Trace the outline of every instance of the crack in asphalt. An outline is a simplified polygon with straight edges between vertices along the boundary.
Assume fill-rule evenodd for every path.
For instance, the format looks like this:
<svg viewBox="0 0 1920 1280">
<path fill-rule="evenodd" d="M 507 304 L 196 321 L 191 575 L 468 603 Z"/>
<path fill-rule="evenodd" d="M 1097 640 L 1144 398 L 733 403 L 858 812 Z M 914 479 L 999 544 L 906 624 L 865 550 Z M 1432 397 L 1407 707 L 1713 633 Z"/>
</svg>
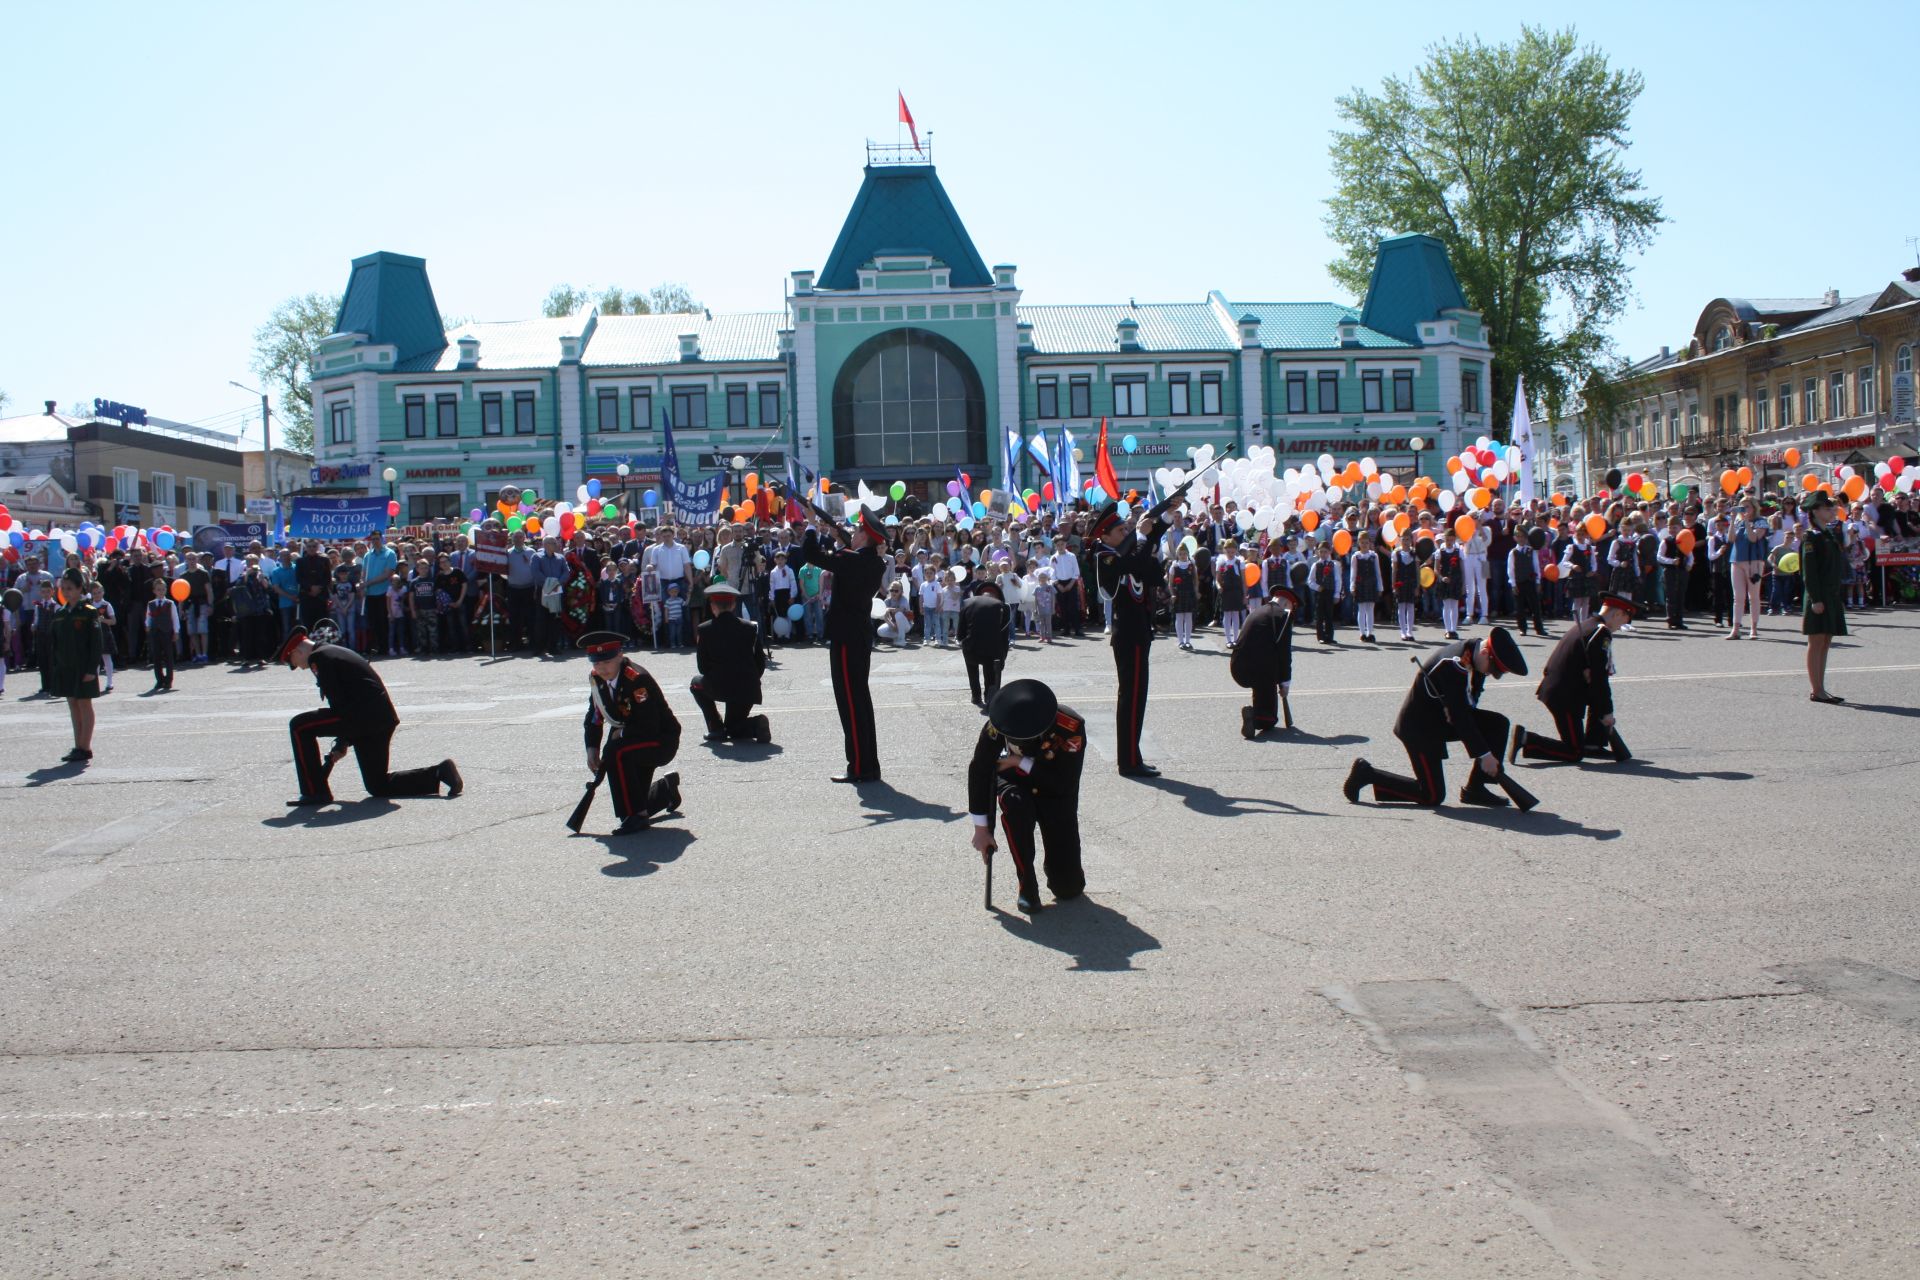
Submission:
<svg viewBox="0 0 1920 1280">
<path fill-rule="evenodd" d="M 1803 988 L 1793 990 L 1698 996 L 1652 997 L 1633 999 L 1595 1000 L 1563 1003 L 1531 1004 L 1520 1006 L 1528 1011 L 1562 1011 L 1596 1007 L 1646 1005 L 1675 1005 L 1728 1002 L 1811 996 L 1818 993 Z"/>
</svg>

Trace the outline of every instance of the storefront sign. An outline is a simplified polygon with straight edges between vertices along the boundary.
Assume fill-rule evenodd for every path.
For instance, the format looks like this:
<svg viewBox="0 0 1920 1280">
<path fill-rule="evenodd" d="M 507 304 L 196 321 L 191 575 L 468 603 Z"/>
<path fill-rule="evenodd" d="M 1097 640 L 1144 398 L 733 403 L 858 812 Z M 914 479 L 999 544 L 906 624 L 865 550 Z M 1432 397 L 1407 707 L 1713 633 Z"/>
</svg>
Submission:
<svg viewBox="0 0 1920 1280">
<path fill-rule="evenodd" d="M 294 538 L 312 538 L 324 540 L 337 540 L 359 538 L 386 527 L 387 519 L 387 498 L 380 497 L 359 499 L 299 498 L 292 499 L 288 534 Z"/>
<path fill-rule="evenodd" d="M 515 476 L 531 476 L 537 473 L 536 464 L 495 465 L 487 466 L 486 475 L 490 477 Z"/>
<path fill-rule="evenodd" d="M 1890 419 L 1894 422 L 1905 423 L 1914 421 L 1915 398 L 1914 376 L 1913 372 L 1895 372 L 1892 381 L 1892 401 Z"/>
<path fill-rule="evenodd" d="M 246 514 L 271 517 L 274 513 L 276 504 L 273 498 L 248 498 L 245 503 Z"/>
<path fill-rule="evenodd" d="M 746 470 L 764 472 L 771 471 L 784 472 L 785 462 L 784 451 L 768 450 L 755 453 L 742 451 L 737 455 L 746 459 Z M 733 472 L 732 459 L 736 454 L 729 452 L 706 452 L 695 455 L 696 465 L 704 471 Z"/>
<path fill-rule="evenodd" d="M 1872 448 L 1877 442 L 1876 436 L 1871 433 L 1820 441 L 1813 446 L 1815 452 L 1824 453 L 1844 453 L 1863 448 Z"/>
<path fill-rule="evenodd" d="M 1127 455 L 1123 445 L 1110 440 L 1108 446 L 1109 456 L 1170 456 L 1172 446 L 1166 442 L 1138 442 L 1133 455 Z"/>
<path fill-rule="evenodd" d="M 148 425 L 148 418 L 146 409 L 108 400 L 96 398 L 94 402 L 94 413 L 97 417 L 116 420 L 124 424 Z"/>
<path fill-rule="evenodd" d="M 407 468 L 403 473 L 403 478 L 408 480 L 460 478 L 462 474 L 460 467 L 433 467 L 429 468 Z"/>
<path fill-rule="evenodd" d="M 315 466 L 310 470 L 310 483 L 314 485 L 326 485 L 337 484 L 371 477 L 371 463 L 346 463 L 342 464 Z"/>
<path fill-rule="evenodd" d="M 1322 439 L 1310 440 L 1288 439 L 1285 450 L 1286 454 L 1331 454 L 1337 457 L 1383 453 L 1412 453 L 1411 437 L 1372 437 L 1374 438 Z"/>
</svg>

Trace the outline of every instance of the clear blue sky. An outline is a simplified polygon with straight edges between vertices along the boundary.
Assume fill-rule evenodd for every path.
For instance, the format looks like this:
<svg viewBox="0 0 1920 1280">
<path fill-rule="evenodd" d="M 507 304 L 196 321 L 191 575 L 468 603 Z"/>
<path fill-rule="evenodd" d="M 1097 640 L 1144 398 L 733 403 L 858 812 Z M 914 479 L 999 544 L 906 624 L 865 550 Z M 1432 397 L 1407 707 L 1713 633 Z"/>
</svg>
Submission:
<svg viewBox="0 0 1920 1280">
<path fill-rule="evenodd" d="M 778 309 L 787 271 L 821 265 L 859 182 L 863 139 L 892 140 L 896 85 L 935 140 L 939 172 L 986 259 L 1018 263 L 1028 302 L 1199 300 L 1212 287 L 1247 300 L 1337 300 L 1322 223 L 1335 96 L 1413 70 L 1430 42 L 1464 33 L 1509 40 L 1523 19 L 1562 23 L 1539 5 L 1479 4 L 1442 18 L 1425 5 L 904 4 L 729 4 L 15 5 L 3 21 L 0 166 L 0 383 L 16 412 L 103 396 L 232 430 L 250 403 L 227 379 L 250 382 L 251 332 L 286 296 L 343 289 L 352 256 L 383 249 L 425 256 L 442 310 L 480 320 L 530 317 L 551 285 L 683 281 L 714 310 Z M 1640 300 L 1615 333 L 1630 356 L 1682 339 L 1711 297 L 1865 293 L 1916 261 L 1905 238 L 1920 234 L 1920 186 L 1910 144 L 1917 97 L 1906 71 L 1920 26 L 1913 3 L 1715 6 L 1662 3 L 1580 7 L 1580 35 L 1646 77 L 1629 155 L 1673 220 L 1634 272 Z"/>
</svg>

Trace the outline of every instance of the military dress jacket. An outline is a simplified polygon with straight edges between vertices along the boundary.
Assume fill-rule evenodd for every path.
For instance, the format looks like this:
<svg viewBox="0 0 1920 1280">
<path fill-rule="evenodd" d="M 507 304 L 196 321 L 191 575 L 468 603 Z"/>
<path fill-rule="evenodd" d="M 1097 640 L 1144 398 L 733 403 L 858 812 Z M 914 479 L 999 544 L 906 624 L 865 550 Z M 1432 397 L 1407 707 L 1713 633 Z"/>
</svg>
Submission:
<svg viewBox="0 0 1920 1280">
<path fill-rule="evenodd" d="M 1612 634 L 1599 617 L 1590 617 L 1564 632 L 1544 666 L 1536 697 L 1551 710 L 1578 713 L 1589 710 L 1596 717 L 1613 714 L 1610 679 L 1613 669 L 1611 653 Z"/>
<path fill-rule="evenodd" d="M 1290 611 L 1278 603 L 1270 602 L 1255 609 L 1248 615 L 1230 656 L 1230 673 L 1236 684 L 1246 689 L 1290 682 L 1292 658 L 1292 619 Z"/>
<path fill-rule="evenodd" d="M 871 546 L 861 550 L 826 550 L 816 530 L 809 529 L 797 553 L 800 563 L 816 565 L 832 574 L 831 597 L 824 620 L 824 630 L 829 642 L 870 646 L 873 635 L 871 605 L 880 588 L 884 567 L 877 550 Z"/>
<path fill-rule="evenodd" d="M 697 667 L 706 693 L 720 702 L 745 701 L 755 703 L 763 701 L 761 679 L 768 659 L 759 629 L 732 611 L 703 621 L 695 630 L 695 654 Z"/>
<path fill-rule="evenodd" d="M 1118 551 L 1101 544 L 1098 551 L 1097 570 L 1099 587 L 1113 600 L 1112 645 L 1151 644 L 1153 636 L 1153 609 L 1157 589 L 1164 583 L 1164 566 L 1152 552 L 1167 528 L 1164 522 L 1155 520 L 1146 536 L 1132 536 Z"/>
<path fill-rule="evenodd" d="M 602 750 L 603 740 L 609 749 L 616 740 L 632 743 L 655 743 L 677 746 L 681 730 L 678 721 L 653 675 L 625 658 L 612 680 L 604 680 L 595 674 L 589 674 L 589 700 L 583 728 L 587 752 L 591 754 Z"/>
<path fill-rule="evenodd" d="M 1010 742 L 989 723 L 983 725 L 968 770 L 968 799 L 970 815 L 991 818 L 998 786 L 1003 780 L 1039 796 L 1077 798 L 1085 761 L 1086 721 L 1077 712 L 1063 705 L 1057 708 L 1055 721 L 1036 742 L 1024 748 Z M 1020 761 L 1015 767 L 1002 772 L 999 763 L 1010 755 Z"/>
<path fill-rule="evenodd" d="M 317 645 L 309 653 L 308 664 L 326 704 L 347 723 L 338 736 L 350 742 L 360 735 L 375 736 L 392 731 L 398 725 L 398 718 L 381 678 L 366 658 L 349 648 L 335 645 Z"/>
<path fill-rule="evenodd" d="M 1476 705 L 1487 677 L 1473 667 L 1471 653 L 1478 640 L 1467 639 L 1448 643 L 1423 662 L 1395 721 L 1394 735 L 1411 748 L 1447 757 L 1447 741 L 1460 741 L 1472 756 L 1478 757 L 1493 751 L 1476 723 Z"/>
</svg>

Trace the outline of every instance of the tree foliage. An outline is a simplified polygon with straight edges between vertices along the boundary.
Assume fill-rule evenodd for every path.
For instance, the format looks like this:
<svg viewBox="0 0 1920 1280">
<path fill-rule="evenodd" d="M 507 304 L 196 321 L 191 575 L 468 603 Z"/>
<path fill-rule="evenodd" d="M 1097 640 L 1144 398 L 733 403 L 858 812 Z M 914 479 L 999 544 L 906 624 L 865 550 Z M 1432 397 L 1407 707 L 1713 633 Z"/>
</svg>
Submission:
<svg viewBox="0 0 1920 1280">
<path fill-rule="evenodd" d="M 0 389 L 0 414 L 4 414 L 6 409 L 10 402 L 10 396 L 4 389 Z"/>
<path fill-rule="evenodd" d="M 573 315 L 593 306 L 603 315 L 689 314 L 705 310 L 683 283 L 670 282 L 657 285 L 645 291 L 628 291 L 617 285 L 598 290 L 566 284 L 555 285 L 542 304 L 542 314 L 550 319 Z"/>
<path fill-rule="evenodd" d="M 1517 43 L 1492 47 L 1472 38 L 1436 45 L 1410 80 L 1389 78 L 1377 94 L 1358 89 L 1336 101 L 1347 129 L 1335 132 L 1331 150 L 1338 191 L 1328 202 L 1327 227 L 1344 252 L 1329 270 L 1358 296 L 1366 289 L 1379 238 L 1401 232 L 1427 232 L 1445 243 L 1470 305 L 1483 314 L 1493 355 L 1492 408 L 1509 404 L 1517 375 L 1554 417 L 1610 359 L 1608 327 L 1632 299 L 1627 259 L 1647 247 L 1664 219 L 1659 200 L 1644 195 L 1639 172 L 1625 167 L 1629 114 L 1644 85 L 1638 72 L 1613 70 L 1603 52 L 1579 46 L 1575 32 L 1524 27 Z"/>
<path fill-rule="evenodd" d="M 313 410 L 310 386 L 314 349 L 332 330 L 342 302 L 341 296 L 316 293 L 290 298 L 277 307 L 267 322 L 256 330 L 252 369 L 270 385 L 278 402 L 279 420 L 276 446 L 309 453 L 313 445 Z"/>
</svg>

